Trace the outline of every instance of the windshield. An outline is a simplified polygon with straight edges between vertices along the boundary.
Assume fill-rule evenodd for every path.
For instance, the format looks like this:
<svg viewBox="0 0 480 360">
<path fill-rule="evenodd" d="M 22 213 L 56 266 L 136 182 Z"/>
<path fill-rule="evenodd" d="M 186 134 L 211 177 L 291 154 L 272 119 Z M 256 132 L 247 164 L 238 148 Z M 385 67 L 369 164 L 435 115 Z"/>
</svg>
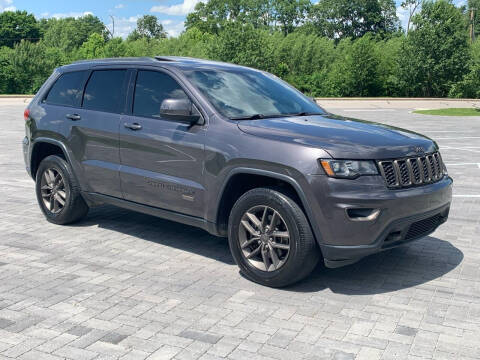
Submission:
<svg viewBox="0 0 480 360">
<path fill-rule="evenodd" d="M 272 75 L 267 74 L 260 71 L 240 69 L 229 70 L 196 70 L 184 72 L 190 81 L 201 91 L 221 114 L 232 119 L 273 117 L 278 116 L 318 114 L 324 114 L 323 110 L 312 101 L 290 86 Z"/>
</svg>

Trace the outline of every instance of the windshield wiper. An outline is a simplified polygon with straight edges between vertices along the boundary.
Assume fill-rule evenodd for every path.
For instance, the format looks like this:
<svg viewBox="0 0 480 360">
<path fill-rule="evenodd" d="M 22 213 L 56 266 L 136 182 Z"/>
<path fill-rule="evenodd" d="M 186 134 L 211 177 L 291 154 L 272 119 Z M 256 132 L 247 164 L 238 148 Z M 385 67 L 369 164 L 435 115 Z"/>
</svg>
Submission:
<svg viewBox="0 0 480 360">
<path fill-rule="evenodd" d="M 295 117 L 311 116 L 320 115 L 326 115 L 323 113 L 307 112 L 299 112 L 301 113 L 288 114 L 288 116 Z"/>
<path fill-rule="evenodd" d="M 242 117 L 235 117 L 230 119 L 233 120 L 256 120 L 263 119 L 274 118 L 285 117 L 285 115 L 279 114 L 263 115 L 265 114 L 254 114 L 254 115 Z"/>
<path fill-rule="evenodd" d="M 306 112 L 299 112 L 301 113 L 279 114 L 272 114 L 268 115 L 260 114 L 256 114 L 248 116 L 242 117 L 236 117 L 230 119 L 232 120 L 255 120 L 272 118 L 293 117 L 311 116 L 318 115 L 325 115 L 324 113 Z"/>
</svg>

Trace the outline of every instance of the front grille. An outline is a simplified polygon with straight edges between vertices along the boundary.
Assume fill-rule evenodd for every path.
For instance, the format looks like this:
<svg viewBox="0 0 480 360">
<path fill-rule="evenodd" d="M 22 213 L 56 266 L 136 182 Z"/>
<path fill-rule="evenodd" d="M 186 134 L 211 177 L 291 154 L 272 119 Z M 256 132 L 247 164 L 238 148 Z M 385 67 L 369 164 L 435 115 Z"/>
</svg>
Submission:
<svg viewBox="0 0 480 360">
<path fill-rule="evenodd" d="M 414 223 L 410 227 L 405 237 L 405 240 L 410 240 L 421 237 L 427 235 L 433 231 L 444 221 L 442 215 L 438 214 L 434 216 Z"/>
<path fill-rule="evenodd" d="M 383 161 L 379 161 L 378 164 L 382 175 L 386 183 L 389 188 L 400 188 L 414 186 L 419 186 L 439 181 L 444 177 L 444 168 L 440 154 L 439 152 L 434 153 L 419 157 L 414 157 L 403 159 Z"/>
</svg>

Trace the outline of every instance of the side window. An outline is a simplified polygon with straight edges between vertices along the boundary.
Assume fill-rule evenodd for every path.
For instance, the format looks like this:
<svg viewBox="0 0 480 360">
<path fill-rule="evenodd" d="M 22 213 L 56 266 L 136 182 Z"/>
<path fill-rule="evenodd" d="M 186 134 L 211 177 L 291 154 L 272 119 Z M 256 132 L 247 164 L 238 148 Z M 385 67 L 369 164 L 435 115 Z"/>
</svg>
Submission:
<svg viewBox="0 0 480 360">
<path fill-rule="evenodd" d="M 159 118 L 160 106 L 165 99 L 188 99 L 188 97 L 178 83 L 171 77 L 165 73 L 154 71 L 138 71 L 135 92 L 133 111 L 134 115 L 139 116 Z"/>
<path fill-rule="evenodd" d="M 54 84 L 50 90 L 45 100 L 49 104 L 65 106 L 80 106 L 83 90 L 83 83 L 86 72 L 84 71 L 74 72 L 66 73 L 60 76 Z"/>
<path fill-rule="evenodd" d="M 127 71 L 125 70 L 99 70 L 93 72 L 87 84 L 85 91 L 83 102 L 83 107 L 87 109 L 117 113 L 122 113 L 124 109 L 125 95 L 124 86 L 124 82 Z"/>
</svg>

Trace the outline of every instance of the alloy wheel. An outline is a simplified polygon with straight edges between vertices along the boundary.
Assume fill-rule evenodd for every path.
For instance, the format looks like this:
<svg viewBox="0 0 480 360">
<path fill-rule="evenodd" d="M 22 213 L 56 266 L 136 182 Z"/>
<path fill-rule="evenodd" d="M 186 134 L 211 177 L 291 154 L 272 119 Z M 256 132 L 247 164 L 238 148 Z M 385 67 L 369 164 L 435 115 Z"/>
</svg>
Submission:
<svg viewBox="0 0 480 360">
<path fill-rule="evenodd" d="M 67 193 L 65 189 L 65 185 L 64 180 L 62 176 L 59 171 L 54 168 L 49 168 L 42 173 L 41 184 L 41 194 L 43 202 L 45 206 L 51 213 L 56 214 L 60 213 L 63 209 L 66 203 Z"/>
<path fill-rule="evenodd" d="M 277 211 L 267 206 L 256 206 L 247 211 L 242 217 L 239 229 L 239 239 L 241 251 L 244 257 L 251 265 L 260 270 L 268 272 L 272 272 L 278 270 L 285 264 L 290 252 L 290 233 L 285 221 Z"/>
</svg>

